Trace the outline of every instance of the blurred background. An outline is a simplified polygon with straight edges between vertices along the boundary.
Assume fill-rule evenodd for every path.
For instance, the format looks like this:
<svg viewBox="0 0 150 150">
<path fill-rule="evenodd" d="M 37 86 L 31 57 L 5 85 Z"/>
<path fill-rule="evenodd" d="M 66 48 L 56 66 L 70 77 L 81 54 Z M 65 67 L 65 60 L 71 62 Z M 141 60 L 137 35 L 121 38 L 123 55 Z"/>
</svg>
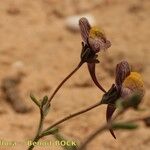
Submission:
<svg viewBox="0 0 150 150">
<path fill-rule="evenodd" d="M 130 111 L 124 115 L 121 119 L 133 118 L 150 114 L 150 103 L 149 99 L 150 93 L 150 83 L 149 79 L 150 71 L 150 44 L 149 40 L 150 36 L 150 0 L 0 0 L 0 84 L 1 88 L 0 93 L 0 140 L 13 141 L 17 142 L 16 147 L 0 146 L 1 150 L 9 149 L 20 150 L 27 149 L 25 141 L 32 138 L 35 134 L 39 118 L 39 111 L 30 99 L 29 95 L 31 90 L 37 98 L 41 98 L 45 95 L 50 95 L 61 80 L 71 71 L 74 69 L 80 60 L 81 42 L 81 36 L 78 27 L 78 19 L 82 16 L 87 16 L 91 24 L 99 26 L 103 28 L 108 39 L 111 41 L 112 45 L 106 52 L 101 52 L 99 55 L 100 64 L 97 65 L 97 76 L 104 88 L 108 90 L 114 81 L 114 73 L 116 64 L 121 60 L 126 60 L 131 64 L 132 70 L 141 72 L 145 83 L 146 93 L 141 107 L 146 110 L 140 112 Z M 45 121 L 45 127 L 49 126 L 50 124 L 66 115 L 86 107 L 100 100 L 103 93 L 93 84 L 88 73 L 87 67 L 85 64 L 63 87 L 57 94 L 52 103 L 51 109 Z M 140 128 L 131 132 L 127 131 L 116 131 L 117 140 L 113 139 L 109 132 L 105 132 L 89 144 L 88 150 L 144 150 L 148 150 L 150 146 L 150 130 L 146 128 L 142 123 Z M 73 119 L 61 125 L 61 132 L 65 137 L 78 141 L 82 141 L 98 127 L 105 122 L 105 115 L 106 107 L 102 106 L 91 111 L 83 115 Z M 50 149 L 55 150 L 61 150 L 61 147 L 52 145 L 51 147 L 36 147 L 35 150 L 46 150 Z M 53 137 L 50 136 L 42 139 L 55 141 Z"/>
</svg>

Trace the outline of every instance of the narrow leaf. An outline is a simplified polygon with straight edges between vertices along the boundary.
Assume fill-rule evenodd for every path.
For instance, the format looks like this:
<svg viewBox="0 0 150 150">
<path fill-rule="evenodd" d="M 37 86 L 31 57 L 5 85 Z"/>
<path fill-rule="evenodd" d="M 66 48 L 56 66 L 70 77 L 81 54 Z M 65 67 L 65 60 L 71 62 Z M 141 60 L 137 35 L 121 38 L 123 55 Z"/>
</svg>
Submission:
<svg viewBox="0 0 150 150">
<path fill-rule="evenodd" d="M 46 104 L 48 100 L 48 96 L 44 96 L 42 102 L 42 106 Z"/>
<path fill-rule="evenodd" d="M 120 129 L 127 130 L 131 130 L 139 128 L 138 127 L 138 125 L 137 124 L 129 123 L 113 123 L 112 126 L 113 129 L 116 130 Z"/>
<path fill-rule="evenodd" d="M 40 103 L 34 96 L 31 92 L 30 95 L 30 97 L 33 102 L 34 102 L 39 108 L 41 104 Z"/>
</svg>

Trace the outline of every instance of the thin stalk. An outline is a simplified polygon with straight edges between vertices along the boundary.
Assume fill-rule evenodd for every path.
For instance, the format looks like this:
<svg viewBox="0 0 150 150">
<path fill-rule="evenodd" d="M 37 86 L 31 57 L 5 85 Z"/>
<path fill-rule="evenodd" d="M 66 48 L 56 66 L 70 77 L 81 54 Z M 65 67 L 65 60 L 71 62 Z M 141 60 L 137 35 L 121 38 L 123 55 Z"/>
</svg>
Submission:
<svg viewBox="0 0 150 150">
<path fill-rule="evenodd" d="M 32 142 L 38 142 L 40 138 L 47 136 L 48 136 L 47 131 L 58 125 L 59 125 L 70 119 L 82 114 L 91 110 L 101 105 L 102 104 L 101 102 L 97 102 L 97 103 L 90 106 L 80 111 L 74 113 L 67 116 L 62 119 L 59 120 L 46 129 L 41 133 L 44 119 L 44 116 L 43 118 L 41 114 L 41 116 L 39 125 L 37 133 L 35 137 Z M 34 147 L 34 145 L 31 145 L 28 149 L 28 150 L 32 150 Z"/>
<path fill-rule="evenodd" d="M 44 117 L 42 109 L 40 109 L 40 119 L 39 124 L 36 135 L 32 141 L 33 142 L 31 143 L 36 142 L 41 138 L 39 137 L 42 131 L 44 119 L 46 117 Z M 28 150 L 32 150 L 34 147 L 34 145 L 31 145 L 28 149 Z"/>
<path fill-rule="evenodd" d="M 70 119 L 80 115 L 93 109 L 101 105 L 103 103 L 99 102 L 86 108 L 82 110 L 69 115 L 59 120 L 43 131 L 43 134 L 54 127 L 61 124 Z"/>
<path fill-rule="evenodd" d="M 45 118 L 43 114 L 43 112 L 44 111 L 40 110 L 40 119 L 39 126 L 37 132 L 36 136 L 37 134 L 38 136 L 41 132 L 43 127 L 44 118 Z"/>
<path fill-rule="evenodd" d="M 84 62 L 81 61 L 75 69 L 62 81 L 57 87 L 54 91 L 52 95 L 51 95 L 49 99 L 49 104 L 51 102 L 55 95 L 62 86 L 74 73 L 82 66 Z"/>
<path fill-rule="evenodd" d="M 37 136 L 37 138 L 36 136 L 32 142 L 38 142 L 41 137 L 39 136 Z M 32 145 L 27 149 L 29 150 L 33 150 L 33 149 L 35 146 L 36 145 Z"/>
</svg>

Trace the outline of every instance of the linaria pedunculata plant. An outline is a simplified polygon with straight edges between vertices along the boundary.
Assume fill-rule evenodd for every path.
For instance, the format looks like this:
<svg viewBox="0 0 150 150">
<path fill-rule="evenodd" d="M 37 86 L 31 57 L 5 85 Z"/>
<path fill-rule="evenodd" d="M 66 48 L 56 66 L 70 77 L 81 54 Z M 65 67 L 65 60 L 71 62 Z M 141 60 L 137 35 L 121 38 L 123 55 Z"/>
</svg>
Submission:
<svg viewBox="0 0 150 150">
<path fill-rule="evenodd" d="M 87 146 L 93 139 L 104 131 L 109 130 L 112 136 L 116 139 L 116 137 L 113 130 L 123 129 L 130 130 L 135 129 L 139 126 L 135 123 L 139 121 L 143 121 L 148 128 L 150 125 L 150 115 L 142 118 L 138 118 L 130 120 L 123 122 L 116 122 L 118 116 L 123 115 L 126 111 L 130 109 L 139 110 L 139 106 L 143 98 L 145 91 L 144 84 L 141 75 L 137 72 L 131 71 L 130 66 L 127 61 L 123 60 L 117 64 L 115 74 L 115 82 L 107 92 L 104 88 L 99 82 L 96 76 L 95 69 L 97 62 L 99 64 L 98 55 L 102 50 L 106 50 L 111 47 L 111 42 L 107 38 L 103 30 L 97 27 L 92 27 L 86 18 L 82 17 L 79 21 L 79 25 L 82 39 L 82 48 L 80 56 L 80 61 L 73 71 L 59 84 L 50 97 L 45 96 L 40 100 L 36 99 L 34 95 L 30 93 L 30 98 L 36 105 L 39 109 L 40 113 L 40 119 L 38 127 L 36 134 L 32 140 L 32 144 L 28 147 L 28 150 L 32 150 L 35 146 L 37 142 L 42 138 L 50 135 L 54 136 L 57 140 L 62 141 L 62 140 L 67 141 L 60 133 L 58 126 L 67 121 L 71 119 L 89 111 L 99 106 L 103 105 L 107 105 L 106 117 L 107 123 L 95 130 L 89 137 L 85 137 L 85 141 L 84 141 L 79 144 L 69 146 L 65 145 L 63 148 L 66 150 L 84 150 Z M 45 129 L 44 128 L 44 120 L 48 113 L 51 106 L 51 103 L 54 98 L 56 94 L 62 86 L 74 73 L 78 71 L 81 67 L 81 66 L 86 63 L 90 74 L 93 81 L 103 94 L 102 98 L 96 103 L 88 107 L 76 112 L 69 114 L 65 117 L 55 122 Z M 112 119 L 113 113 L 117 111 L 116 115 Z"/>
</svg>

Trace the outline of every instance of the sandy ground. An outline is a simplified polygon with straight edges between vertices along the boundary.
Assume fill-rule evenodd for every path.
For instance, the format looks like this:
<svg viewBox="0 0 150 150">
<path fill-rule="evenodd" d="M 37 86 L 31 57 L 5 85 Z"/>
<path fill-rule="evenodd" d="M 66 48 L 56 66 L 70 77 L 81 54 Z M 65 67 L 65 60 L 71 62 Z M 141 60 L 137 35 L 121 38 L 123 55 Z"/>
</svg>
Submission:
<svg viewBox="0 0 150 150">
<path fill-rule="evenodd" d="M 25 143 L 20 143 L 32 138 L 36 131 L 39 114 L 38 110 L 29 97 L 29 94 L 32 90 L 36 96 L 40 98 L 46 94 L 50 95 L 59 82 L 78 64 L 81 47 L 81 39 L 80 34 L 68 30 L 65 25 L 65 18 L 72 15 L 87 13 L 95 17 L 97 25 L 101 26 L 105 31 L 113 46 L 106 52 L 102 52 L 98 58 L 102 61 L 97 67 L 97 72 L 99 79 L 105 88 L 109 89 L 114 80 L 114 70 L 115 66 L 120 60 L 125 59 L 129 61 L 134 71 L 140 71 L 145 81 L 146 93 L 141 107 L 147 109 L 143 112 L 138 112 L 130 111 L 122 118 L 132 118 L 145 115 L 150 113 L 150 103 L 149 99 L 150 93 L 150 83 L 149 79 L 150 71 L 150 41 L 149 43 L 150 32 L 149 28 L 150 22 L 150 0 L 110 0 L 109 4 L 99 1 L 81 0 L 65 0 L 61 1 L 57 0 L 0 0 L 0 85 L 3 79 L 15 75 L 19 67 L 24 74 L 18 89 L 21 97 L 20 101 L 24 101 L 28 106 L 32 108 L 32 111 L 24 114 L 17 113 L 6 100 L 2 91 L 0 91 L 0 140 L 13 141 L 17 141 L 16 147 L 8 147 L 0 145 L 1 150 L 9 149 L 20 150 L 28 149 Z M 85 64 L 63 87 L 56 96 L 53 102 L 50 112 L 45 121 L 45 127 L 49 125 L 53 122 L 66 115 L 86 107 L 100 100 L 102 95 L 98 88 L 94 86 L 87 71 L 87 67 Z M 108 132 L 104 133 L 96 138 L 89 146 L 88 150 L 141 150 L 148 150 L 150 146 L 150 130 L 141 125 L 139 129 L 131 132 L 125 131 L 116 131 L 117 140 L 114 140 Z M 105 122 L 105 105 L 65 123 L 61 127 L 61 133 L 70 138 L 80 141 L 84 140 L 91 132 Z M 36 147 L 35 150 L 42 149 L 61 150 L 60 146 L 53 146 L 49 147 Z M 53 137 L 50 136 L 45 139 L 54 141 Z"/>
</svg>

